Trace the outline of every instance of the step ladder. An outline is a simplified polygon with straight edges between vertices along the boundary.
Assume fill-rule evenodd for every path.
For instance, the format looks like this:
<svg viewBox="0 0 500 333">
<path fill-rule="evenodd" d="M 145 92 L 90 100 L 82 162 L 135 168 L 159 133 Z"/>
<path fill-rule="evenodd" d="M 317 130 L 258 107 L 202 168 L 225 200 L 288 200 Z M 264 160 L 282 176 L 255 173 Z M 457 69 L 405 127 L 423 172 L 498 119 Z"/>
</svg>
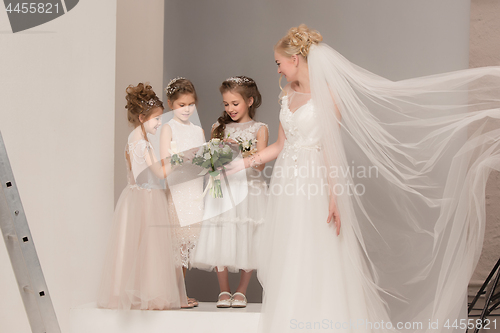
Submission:
<svg viewBox="0 0 500 333">
<path fill-rule="evenodd" d="M 36 251 L 25 214 L 22 205 L 18 190 L 9 161 L 5 145 L 0 132 L 0 180 L 1 184 L 0 201 L 0 226 L 20 292 L 31 328 L 33 333 L 61 333 L 60 329 L 50 296 Z"/>
</svg>

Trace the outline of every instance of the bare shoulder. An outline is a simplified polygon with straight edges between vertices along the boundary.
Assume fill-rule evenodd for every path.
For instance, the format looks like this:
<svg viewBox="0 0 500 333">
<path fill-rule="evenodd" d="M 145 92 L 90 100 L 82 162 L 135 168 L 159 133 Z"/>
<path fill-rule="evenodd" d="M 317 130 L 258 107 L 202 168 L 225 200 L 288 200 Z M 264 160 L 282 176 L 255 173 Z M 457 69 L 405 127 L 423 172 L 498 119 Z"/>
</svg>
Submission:
<svg viewBox="0 0 500 333">
<path fill-rule="evenodd" d="M 168 123 L 164 123 L 166 124 L 162 125 L 161 132 L 161 134 L 165 134 L 172 133 L 172 129 L 170 125 Z"/>
<path fill-rule="evenodd" d="M 258 133 L 264 133 L 269 132 L 269 128 L 267 124 L 262 122 L 258 122 L 257 124 L 258 128 Z"/>
</svg>

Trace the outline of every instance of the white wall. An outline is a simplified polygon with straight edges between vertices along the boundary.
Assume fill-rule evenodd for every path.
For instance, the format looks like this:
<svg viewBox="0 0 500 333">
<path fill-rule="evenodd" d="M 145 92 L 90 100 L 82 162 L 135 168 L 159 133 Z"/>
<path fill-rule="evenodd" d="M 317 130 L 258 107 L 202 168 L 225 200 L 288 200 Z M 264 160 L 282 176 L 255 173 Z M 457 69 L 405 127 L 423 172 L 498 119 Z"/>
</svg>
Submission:
<svg viewBox="0 0 500 333">
<path fill-rule="evenodd" d="M 163 89 L 163 48 L 164 26 L 164 0 L 150 0 L 146 1 L 120 0 L 117 4 L 116 74 L 115 117 L 116 128 L 115 133 L 115 204 L 126 183 L 126 170 L 124 156 L 124 150 L 131 128 L 127 119 L 125 90 L 129 84 L 136 85 L 140 82 L 149 82 L 158 96 L 162 99 Z"/>
<path fill-rule="evenodd" d="M 102 264 L 102 245 L 104 241 L 101 226 L 111 221 L 114 203 L 113 194 L 115 87 L 116 1 L 85 0 L 79 2 L 74 9 L 57 19 L 24 32 L 12 34 L 5 11 L 0 8 L 0 126 L 40 260 L 62 330 L 68 333 L 69 309 L 73 305 L 94 300 L 98 279 L 93 276 L 89 278 L 87 272 L 100 272 Z M 0 243 L 0 332 L 31 333 L 5 247 Z"/>
</svg>

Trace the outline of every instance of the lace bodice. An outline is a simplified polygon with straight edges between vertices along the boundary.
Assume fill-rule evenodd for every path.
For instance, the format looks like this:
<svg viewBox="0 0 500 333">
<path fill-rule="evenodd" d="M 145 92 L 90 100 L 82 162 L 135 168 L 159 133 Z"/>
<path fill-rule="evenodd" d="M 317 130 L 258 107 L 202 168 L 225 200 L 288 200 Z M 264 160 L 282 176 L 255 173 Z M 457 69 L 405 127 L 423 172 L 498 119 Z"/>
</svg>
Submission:
<svg viewBox="0 0 500 333">
<path fill-rule="evenodd" d="M 320 150 L 320 125 L 315 112 L 312 100 L 310 99 L 300 106 L 296 108 L 295 112 L 290 111 L 289 103 L 294 97 L 294 93 L 282 97 L 282 105 L 280 113 L 280 120 L 286 137 L 283 155 L 283 158 L 291 154 L 292 158 L 296 161 L 296 152 L 301 149 L 305 149 Z"/>
<path fill-rule="evenodd" d="M 133 132 L 129 137 L 129 140 L 125 149 L 126 154 L 125 157 L 127 168 L 127 177 L 128 185 L 146 189 L 159 188 L 163 188 L 162 182 L 149 171 L 146 159 L 149 156 L 153 156 L 154 154 L 153 148 L 149 141 L 142 139 L 137 139 Z M 128 153 L 129 160 L 128 162 L 126 157 Z"/>
<path fill-rule="evenodd" d="M 261 126 L 265 126 L 269 130 L 268 125 L 264 123 L 255 121 L 256 120 L 252 120 L 247 122 L 241 123 L 234 122 L 226 124 L 224 135 L 226 139 L 229 133 L 229 138 L 235 139 L 240 138 L 244 140 L 256 139 L 259 130 Z M 213 124 L 212 128 L 218 127 L 219 122 Z M 252 148 L 256 148 L 254 143 Z"/>
</svg>

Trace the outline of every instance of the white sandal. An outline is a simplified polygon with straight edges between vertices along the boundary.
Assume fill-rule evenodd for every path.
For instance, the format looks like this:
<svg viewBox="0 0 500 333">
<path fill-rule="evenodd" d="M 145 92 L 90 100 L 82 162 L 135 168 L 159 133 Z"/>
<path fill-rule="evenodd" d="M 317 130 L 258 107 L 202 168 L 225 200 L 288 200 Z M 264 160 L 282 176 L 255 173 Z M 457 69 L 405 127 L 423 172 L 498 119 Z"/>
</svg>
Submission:
<svg viewBox="0 0 500 333">
<path fill-rule="evenodd" d="M 232 297 L 232 307 L 235 308 L 245 308 L 247 305 L 247 299 L 245 295 L 243 293 L 239 292 L 235 292 Z M 239 295 L 243 296 L 244 299 L 242 300 L 233 299 L 235 298 L 233 297 L 237 295 Z"/>
<path fill-rule="evenodd" d="M 231 293 L 224 291 L 219 294 L 217 303 L 216 304 L 217 308 L 227 308 L 231 307 L 232 303 L 232 297 Z M 229 295 L 230 298 L 228 299 L 222 300 L 219 298 L 223 295 Z"/>
</svg>

